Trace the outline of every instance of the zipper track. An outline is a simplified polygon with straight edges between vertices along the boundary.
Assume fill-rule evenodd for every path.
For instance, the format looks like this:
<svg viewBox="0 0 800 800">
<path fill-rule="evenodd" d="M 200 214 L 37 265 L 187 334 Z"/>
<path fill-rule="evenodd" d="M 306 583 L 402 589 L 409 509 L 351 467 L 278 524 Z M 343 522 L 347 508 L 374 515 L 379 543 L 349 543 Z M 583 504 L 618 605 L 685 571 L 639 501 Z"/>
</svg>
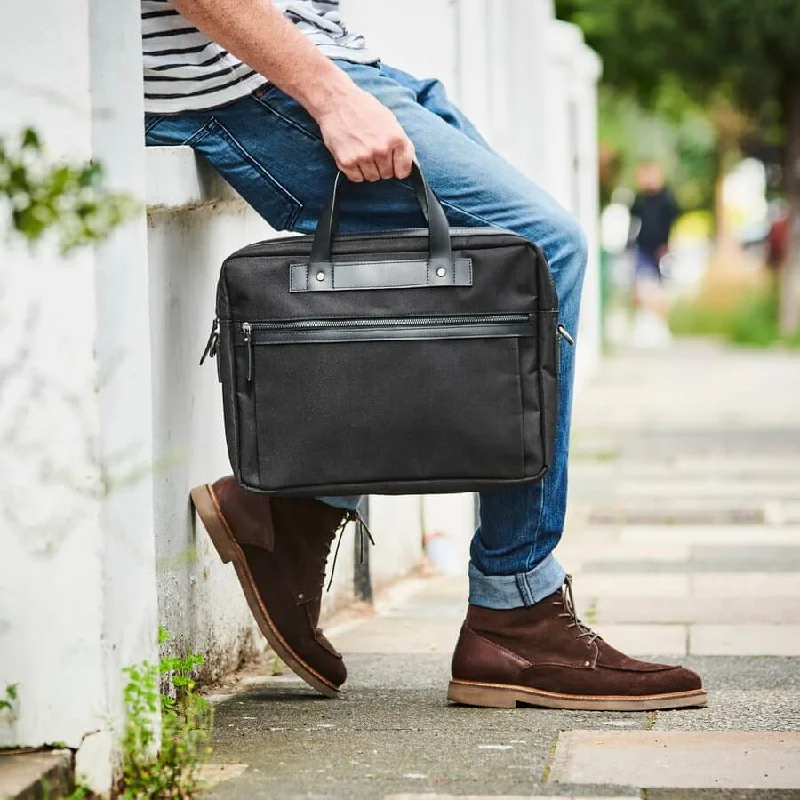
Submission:
<svg viewBox="0 0 800 800">
<path fill-rule="evenodd" d="M 315 330 L 331 328 L 378 328 L 401 327 L 431 327 L 442 326 L 508 324 L 529 322 L 533 316 L 529 314 L 486 314 L 482 315 L 469 315 L 383 318 L 332 319 L 328 320 L 304 320 L 279 322 L 241 323 L 242 332 L 249 330 Z"/>
<path fill-rule="evenodd" d="M 464 329 L 483 327 L 484 330 L 496 326 L 498 332 L 503 329 L 506 335 L 518 335 L 508 333 L 509 327 L 520 334 L 535 320 L 535 314 L 517 313 L 513 314 L 494 314 L 443 316 L 300 320 L 255 323 L 245 322 L 239 323 L 240 335 L 236 344 L 245 345 L 247 356 L 247 383 L 252 383 L 254 371 L 254 345 L 269 343 L 256 341 L 254 336 L 260 332 L 266 336 L 290 336 L 281 343 L 295 343 L 302 340 L 303 334 L 336 330 L 345 331 L 416 330 L 451 328 Z"/>
</svg>

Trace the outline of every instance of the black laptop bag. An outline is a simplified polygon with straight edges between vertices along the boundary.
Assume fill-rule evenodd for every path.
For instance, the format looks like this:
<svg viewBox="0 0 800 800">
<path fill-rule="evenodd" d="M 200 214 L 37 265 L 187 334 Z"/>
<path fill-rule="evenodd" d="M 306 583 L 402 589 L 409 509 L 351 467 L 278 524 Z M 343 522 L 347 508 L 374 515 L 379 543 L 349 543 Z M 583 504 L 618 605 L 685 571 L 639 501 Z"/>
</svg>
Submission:
<svg viewBox="0 0 800 800">
<path fill-rule="evenodd" d="M 443 209 L 416 166 L 410 178 L 429 228 L 335 236 L 339 196 L 349 183 L 340 172 L 314 236 L 288 236 L 247 246 L 228 257 L 222 266 L 217 295 L 217 315 L 205 354 L 218 355 L 229 456 L 236 479 L 246 488 L 283 496 L 422 493 L 483 490 L 518 485 L 542 478 L 553 455 L 557 411 L 558 335 L 570 336 L 558 323 L 558 299 L 542 249 L 512 232 L 490 228 L 449 229 Z"/>
</svg>

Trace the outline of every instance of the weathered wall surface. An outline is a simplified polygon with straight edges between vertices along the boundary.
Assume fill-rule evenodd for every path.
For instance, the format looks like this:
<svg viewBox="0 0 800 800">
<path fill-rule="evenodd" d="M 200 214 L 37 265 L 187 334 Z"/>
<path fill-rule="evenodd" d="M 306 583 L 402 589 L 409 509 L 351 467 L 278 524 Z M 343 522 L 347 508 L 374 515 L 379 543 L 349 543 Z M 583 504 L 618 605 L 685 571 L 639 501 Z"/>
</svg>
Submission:
<svg viewBox="0 0 800 800">
<path fill-rule="evenodd" d="M 144 152 L 142 137 L 137 3 L 99 0 L 32 1 L 0 6 L 0 30 L 13 30 L 0 55 L 0 135 L 35 123 L 54 158 L 102 158 L 113 184 L 150 204 L 149 221 L 141 215 L 106 244 L 63 260 L 49 243 L 32 252 L 6 238 L 0 239 L 0 559 L 0 691 L 17 682 L 21 696 L 17 715 L 0 715 L 0 744 L 86 743 L 84 764 L 101 789 L 111 754 L 111 732 L 121 721 L 121 667 L 154 656 L 157 619 L 175 635 L 175 649 L 205 652 L 210 675 L 219 675 L 262 646 L 230 567 L 222 567 L 195 521 L 187 498 L 190 487 L 228 472 L 215 368 L 196 366 L 213 314 L 215 284 L 221 259 L 240 245 L 271 235 L 267 226 L 186 150 Z M 386 61 L 418 74 L 438 76 L 499 151 L 578 214 L 596 243 L 595 64 L 573 29 L 553 25 L 550 0 L 408 0 L 399 18 L 389 0 L 343 0 L 344 14 L 368 35 Z M 474 498 L 464 495 L 449 497 L 370 498 L 370 525 L 378 541 L 370 557 L 373 584 L 386 585 L 422 562 L 424 534 L 447 535 L 463 567 L 474 520 Z M 588 375 L 597 362 L 597 270 L 593 260 L 587 281 L 580 372 Z M 327 610 L 353 598 L 354 544 L 352 530 L 343 542 Z"/>
</svg>

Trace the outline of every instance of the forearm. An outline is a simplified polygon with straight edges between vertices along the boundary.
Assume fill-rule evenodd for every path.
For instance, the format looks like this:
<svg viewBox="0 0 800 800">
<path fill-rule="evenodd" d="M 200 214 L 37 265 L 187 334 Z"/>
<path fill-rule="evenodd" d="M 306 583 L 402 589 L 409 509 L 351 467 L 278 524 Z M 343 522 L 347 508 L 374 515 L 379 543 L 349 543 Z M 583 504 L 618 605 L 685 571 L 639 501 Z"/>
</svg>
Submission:
<svg viewBox="0 0 800 800">
<path fill-rule="evenodd" d="M 313 117 L 319 119 L 332 111 L 341 97 L 351 92 L 354 87 L 349 77 L 326 57 L 290 22 L 266 0 L 172 0 L 173 6 L 184 16 L 213 40 L 260 73 L 304 106 Z"/>
</svg>

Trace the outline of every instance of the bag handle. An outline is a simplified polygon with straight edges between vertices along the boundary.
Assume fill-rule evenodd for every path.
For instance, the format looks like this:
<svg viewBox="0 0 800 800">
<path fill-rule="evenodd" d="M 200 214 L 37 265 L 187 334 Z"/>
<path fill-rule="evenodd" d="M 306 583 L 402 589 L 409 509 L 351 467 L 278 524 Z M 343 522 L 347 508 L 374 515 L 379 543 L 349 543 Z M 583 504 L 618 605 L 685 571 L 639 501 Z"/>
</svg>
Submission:
<svg viewBox="0 0 800 800">
<path fill-rule="evenodd" d="M 455 284 L 455 278 L 449 227 L 444 210 L 422 174 L 419 165 L 414 161 L 410 178 L 422 211 L 428 222 L 429 238 L 428 283 L 432 285 Z M 321 290 L 332 281 L 331 254 L 333 238 L 337 228 L 341 193 L 346 185 L 351 183 L 340 170 L 335 179 L 332 191 L 316 227 L 310 255 L 309 271 L 315 276 L 315 282 Z"/>
</svg>

